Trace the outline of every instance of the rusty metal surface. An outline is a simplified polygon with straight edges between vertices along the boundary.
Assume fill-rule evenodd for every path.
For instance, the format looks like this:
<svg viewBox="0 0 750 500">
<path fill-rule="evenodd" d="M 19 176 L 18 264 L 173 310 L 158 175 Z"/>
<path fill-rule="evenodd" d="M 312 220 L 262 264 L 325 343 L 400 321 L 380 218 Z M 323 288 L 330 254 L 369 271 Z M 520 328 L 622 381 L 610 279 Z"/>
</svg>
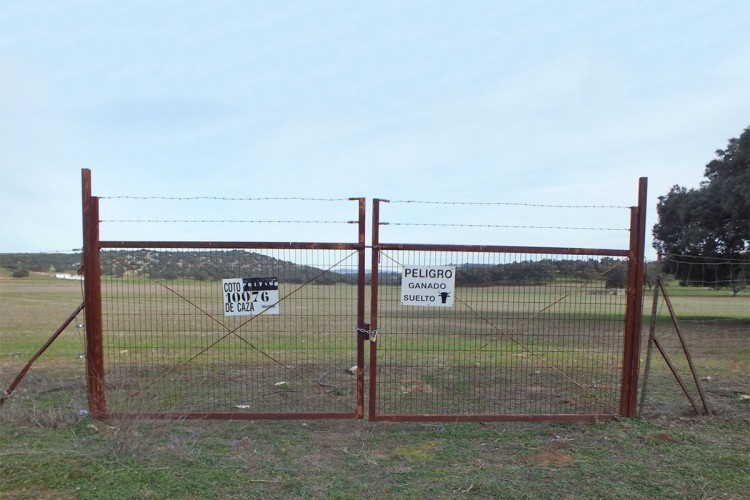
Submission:
<svg viewBox="0 0 750 500">
<path fill-rule="evenodd" d="M 351 243 L 326 243 L 304 242 L 232 242 L 202 241 L 99 241 L 99 248 L 126 249 L 139 249 L 144 248 L 165 249 L 278 249 L 303 250 L 307 249 L 334 250 L 356 250 L 364 247 L 363 245 Z"/>
<path fill-rule="evenodd" d="M 370 307 L 370 323 L 367 328 L 377 331 L 378 327 L 378 296 L 379 274 L 379 262 L 380 254 L 378 249 L 379 245 L 380 211 L 380 203 L 388 201 L 375 198 L 373 201 L 371 231 L 372 252 L 371 259 L 371 277 L 370 292 L 371 296 Z M 377 380 L 378 374 L 377 365 L 378 361 L 377 342 L 377 338 L 370 340 L 370 348 L 369 357 L 370 361 L 369 372 L 370 383 L 369 386 L 369 397 L 368 418 L 373 421 L 377 416 Z"/>
<path fill-rule="evenodd" d="M 629 250 L 615 249 L 596 249 L 588 248 L 554 247 L 515 246 L 481 245 L 421 244 L 384 243 L 380 242 L 372 246 L 384 250 L 404 250 L 427 251 L 464 252 L 505 253 L 538 254 L 561 255 L 579 255 L 602 256 L 627 257 L 631 254 Z"/>
<path fill-rule="evenodd" d="M 99 207 L 98 198 L 92 196 L 91 173 L 89 169 L 82 169 L 83 252 L 83 264 L 86 328 L 86 358 L 87 388 L 90 415 L 95 418 L 101 418 L 106 412 L 106 399 L 104 385 L 104 363 L 102 333 L 101 287 L 99 239 Z"/>
<path fill-rule="evenodd" d="M 179 420 L 183 419 L 204 420 L 310 420 L 333 419 L 356 419 L 360 417 L 353 413 L 343 412 L 339 413 L 335 412 L 327 413 L 322 412 L 296 413 L 281 413 L 269 412 L 265 413 L 257 412 L 140 412 L 136 413 L 120 412 L 107 413 L 104 418 L 130 419 Z"/>
<path fill-rule="evenodd" d="M 365 299 L 365 278 L 366 280 L 365 268 L 366 256 L 365 252 L 366 238 L 366 200 L 363 198 L 357 198 L 358 204 L 358 231 L 357 300 L 357 371 L 356 375 L 357 381 L 357 418 L 364 418 L 365 400 L 365 377 L 364 373 L 365 359 L 365 343 L 367 339 L 362 330 L 369 328 L 365 321 L 366 306 Z"/>
<path fill-rule="evenodd" d="M 637 414 L 637 403 L 640 351 L 640 347 L 645 263 L 646 205 L 647 201 L 647 178 L 639 178 L 638 206 L 631 208 L 630 243 L 629 267 L 628 272 L 628 302 L 626 310 L 625 338 L 623 348 L 623 370 L 620 409 L 620 415 L 634 419 Z"/>
<path fill-rule="evenodd" d="M 469 415 L 463 414 L 441 415 L 424 414 L 408 415 L 377 415 L 372 421 L 409 422 L 572 422 L 589 423 L 609 420 L 618 417 L 617 413 L 611 414 L 506 414 L 484 415 Z"/>
</svg>

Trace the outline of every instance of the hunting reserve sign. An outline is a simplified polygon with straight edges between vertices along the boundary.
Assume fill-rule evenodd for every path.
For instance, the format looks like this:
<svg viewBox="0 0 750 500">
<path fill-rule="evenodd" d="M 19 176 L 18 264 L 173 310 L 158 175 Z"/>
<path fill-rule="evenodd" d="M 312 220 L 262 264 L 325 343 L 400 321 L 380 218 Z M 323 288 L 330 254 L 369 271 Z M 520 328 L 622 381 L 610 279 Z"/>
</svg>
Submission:
<svg viewBox="0 0 750 500">
<path fill-rule="evenodd" d="M 279 304 L 278 281 L 277 277 L 267 277 L 265 278 L 235 278 L 222 280 L 225 316 L 254 316 L 262 313 L 279 315 Z"/>
<path fill-rule="evenodd" d="M 447 307 L 452 307 L 454 300 L 455 276 L 456 270 L 455 266 L 411 266 L 403 268 L 401 284 L 401 305 L 414 306 Z"/>
</svg>

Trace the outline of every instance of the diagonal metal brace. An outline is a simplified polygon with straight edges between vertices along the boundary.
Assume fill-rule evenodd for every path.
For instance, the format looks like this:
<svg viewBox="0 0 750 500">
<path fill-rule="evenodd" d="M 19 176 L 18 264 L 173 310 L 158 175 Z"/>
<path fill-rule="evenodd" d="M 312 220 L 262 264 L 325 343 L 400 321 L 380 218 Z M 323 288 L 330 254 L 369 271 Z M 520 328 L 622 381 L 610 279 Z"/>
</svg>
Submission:
<svg viewBox="0 0 750 500">
<path fill-rule="evenodd" d="M 6 399 L 10 398 L 15 389 L 19 384 L 34 363 L 58 337 L 85 307 L 85 302 L 79 305 L 52 335 L 48 340 L 27 363 L 11 384 L 7 390 L 5 390 L 0 398 L 0 407 L 5 403 Z"/>
</svg>

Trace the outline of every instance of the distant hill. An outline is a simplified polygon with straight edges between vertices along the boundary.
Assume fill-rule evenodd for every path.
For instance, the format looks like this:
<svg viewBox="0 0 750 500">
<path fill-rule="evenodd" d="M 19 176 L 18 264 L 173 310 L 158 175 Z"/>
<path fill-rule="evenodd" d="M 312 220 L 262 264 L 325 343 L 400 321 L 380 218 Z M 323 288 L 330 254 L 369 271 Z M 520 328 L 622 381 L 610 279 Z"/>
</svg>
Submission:
<svg viewBox="0 0 750 500">
<path fill-rule="evenodd" d="M 82 260 L 82 254 L 80 253 L 0 253 L 0 268 L 4 268 L 12 271 L 19 270 L 23 270 L 39 272 L 57 272 L 76 273 L 80 267 Z"/>
<path fill-rule="evenodd" d="M 213 280 L 235 277 L 255 277 L 274 276 L 286 282 L 301 283 L 312 281 L 317 284 L 356 283 L 357 275 L 341 274 L 310 266 L 297 264 L 254 252 L 239 250 L 217 251 L 144 250 L 101 251 L 102 274 L 112 276 L 141 275 L 156 279 L 167 279 L 186 278 L 202 280 Z M 0 253 L 0 267 L 13 271 L 22 270 L 37 272 L 77 273 L 81 265 L 82 253 Z"/>
<path fill-rule="evenodd" d="M 283 282 L 298 283 L 313 282 L 317 284 L 356 283 L 358 274 L 349 267 L 327 270 L 323 268 L 299 264 L 258 253 L 244 250 L 204 251 L 188 251 L 143 249 L 139 250 L 108 250 L 101 253 L 102 274 L 111 276 L 140 275 L 155 279 L 171 279 L 184 278 L 202 280 L 216 280 L 224 278 L 253 277 L 276 277 Z M 456 284 L 466 286 L 481 286 L 503 284 L 539 284 L 552 282 L 559 279 L 569 279 L 584 281 L 605 279 L 607 287 L 618 288 L 624 287 L 627 279 L 627 267 L 624 262 L 605 257 L 601 259 L 573 260 L 552 260 L 524 261 L 501 264 L 457 264 Z M 14 272 L 21 270 L 40 272 L 76 273 L 80 267 L 82 259 L 81 253 L 0 253 L 0 266 Z M 399 285 L 401 278 L 400 272 L 389 271 L 380 273 L 379 283 L 385 285 Z M 371 274 L 368 270 L 365 282 L 370 283 Z"/>
<path fill-rule="evenodd" d="M 102 272 L 106 275 L 121 276 L 127 274 L 136 274 L 163 279 L 188 278 L 202 280 L 213 280 L 237 277 L 259 277 L 274 276 L 285 282 L 300 283 L 312 281 L 318 284 L 332 284 L 340 282 L 356 281 L 356 277 L 329 272 L 317 267 L 297 264 L 250 251 L 238 250 L 214 251 L 132 250 L 124 251 L 105 251 L 101 253 Z"/>
</svg>

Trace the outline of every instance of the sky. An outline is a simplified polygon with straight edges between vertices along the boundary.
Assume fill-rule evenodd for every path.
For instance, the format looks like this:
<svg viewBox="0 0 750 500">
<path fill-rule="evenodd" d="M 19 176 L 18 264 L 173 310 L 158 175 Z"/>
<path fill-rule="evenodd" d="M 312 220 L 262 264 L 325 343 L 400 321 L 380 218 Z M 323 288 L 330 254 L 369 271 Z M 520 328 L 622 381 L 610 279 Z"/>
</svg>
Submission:
<svg viewBox="0 0 750 500">
<path fill-rule="evenodd" d="M 380 198 L 393 201 L 382 206 L 381 241 L 405 243 L 453 243 L 627 248 L 628 208 L 637 203 L 639 177 L 648 177 L 648 253 L 658 197 L 675 184 L 698 188 L 706 164 L 750 123 L 750 38 L 747 34 L 750 1 L 471 1 L 290 2 L 222 1 L 46 1 L 0 2 L 0 252 L 70 251 L 81 247 L 81 168 L 91 169 L 93 194 L 100 197 L 103 240 L 356 241 L 356 204 L 349 197 Z M 216 221 L 224 222 L 112 222 L 121 220 Z"/>
</svg>

